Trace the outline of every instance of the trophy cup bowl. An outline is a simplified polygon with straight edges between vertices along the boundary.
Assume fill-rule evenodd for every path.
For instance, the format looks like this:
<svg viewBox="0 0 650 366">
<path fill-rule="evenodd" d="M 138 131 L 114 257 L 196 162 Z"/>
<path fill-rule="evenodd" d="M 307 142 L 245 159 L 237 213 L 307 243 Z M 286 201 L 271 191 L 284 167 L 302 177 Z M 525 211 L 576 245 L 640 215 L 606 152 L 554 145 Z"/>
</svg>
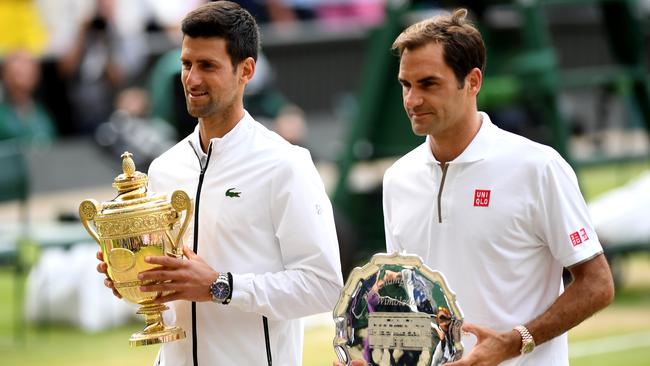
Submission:
<svg viewBox="0 0 650 366">
<path fill-rule="evenodd" d="M 463 314 L 456 301 L 456 297 L 449 287 L 443 274 L 426 266 L 418 255 L 392 254 L 375 254 L 369 263 L 352 271 L 345 284 L 333 313 L 335 325 L 334 349 L 340 362 L 350 366 L 353 360 L 364 360 L 368 365 L 389 366 L 395 365 L 414 366 L 437 366 L 460 359 L 463 353 L 461 338 L 461 327 L 463 323 Z"/>
<path fill-rule="evenodd" d="M 193 206 L 187 193 L 181 190 L 174 191 L 169 199 L 164 195 L 158 195 L 147 191 L 147 175 L 135 170 L 132 154 L 125 152 L 122 156 L 123 173 L 115 178 L 113 185 L 118 191 L 117 197 L 110 201 L 100 203 L 92 199 L 83 200 L 79 207 L 80 219 L 91 237 L 100 245 L 104 260 L 107 264 L 108 274 L 119 294 L 128 301 L 140 305 L 137 313 L 144 316 L 146 326 L 142 331 L 132 334 L 129 341 L 130 346 L 141 346 L 169 342 L 185 338 L 185 331 L 179 327 L 164 325 L 162 311 L 169 309 L 166 305 L 153 303 L 154 299 L 167 293 L 157 292 L 141 292 L 138 287 L 148 283 L 138 280 L 138 273 L 158 267 L 144 261 L 145 256 L 156 256 L 165 255 L 182 258 L 181 238 L 188 225 Z"/>
</svg>

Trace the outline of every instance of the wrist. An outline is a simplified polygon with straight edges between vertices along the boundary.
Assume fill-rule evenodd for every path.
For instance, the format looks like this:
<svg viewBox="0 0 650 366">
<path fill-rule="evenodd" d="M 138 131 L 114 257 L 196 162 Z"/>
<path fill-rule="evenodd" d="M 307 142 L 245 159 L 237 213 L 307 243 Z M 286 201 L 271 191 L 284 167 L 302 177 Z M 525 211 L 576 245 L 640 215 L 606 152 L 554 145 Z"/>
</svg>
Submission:
<svg viewBox="0 0 650 366">
<path fill-rule="evenodd" d="M 507 338 L 507 345 L 508 358 L 513 358 L 521 355 L 522 339 L 520 333 L 514 329 L 510 330 L 510 331 L 505 333 Z"/>
<path fill-rule="evenodd" d="M 230 302 L 232 295 L 232 275 L 229 273 L 222 273 L 224 272 L 218 274 L 218 276 L 210 286 L 209 290 L 212 302 L 218 303 L 226 305 Z"/>
<path fill-rule="evenodd" d="M 536 345 L 534 339 L 529 331 L 524 325 L 519 325 L 513 328 L 513 329 L 519 336 L 520 343 L 519 354 L 523 355 L 529 353 L 533 351 Z"/>
</svg>

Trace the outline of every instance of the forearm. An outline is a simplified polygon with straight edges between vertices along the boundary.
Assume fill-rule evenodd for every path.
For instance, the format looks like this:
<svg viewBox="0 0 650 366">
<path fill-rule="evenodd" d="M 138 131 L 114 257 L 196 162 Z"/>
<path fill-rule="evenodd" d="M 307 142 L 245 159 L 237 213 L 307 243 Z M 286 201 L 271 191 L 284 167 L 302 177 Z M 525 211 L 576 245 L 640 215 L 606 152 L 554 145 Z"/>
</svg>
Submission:
<svg viewBox="0 0 650 366">
<path fill-rule="evenodd" d="M 614 292 L 612 278 L 605 257 L 601 254 L 588 262 L 578 265 L 575 270 L 571 270 L 574 280 L 566 289 L 564 293 L 542 314 L 525 325 L 532 335 L 536 344 L 538 345 L 562 334 L 579 324 L 593 314 L 607 306 L 613 299 Z"/>
<path fill-rule="evenodd" d="M 273 319 L 287 319 L 296 318 L 332 310 L 339 296 L 341 285 L 340 280 L 335 276 L 326 277 L 320 276 L 311 271 L 293 269 L 274 273 L 256 274 L 233 274 L 233 295 L 230 306 L 239 307 L 242 311 L 258 313 Z"/>
<path fill-rule="evenodd" d="M 575 280 L 559 298 L 542 314 L 525 325 L 537 345 L 545 342 L 567 331 L 610 303 L 613 297 L 613 284 L 609 268 L 602 254 L 586 262 L 579 264 L 570 269 Z M 449 363 L 448 366 L 485 365 L 496 365 L 505 360 L 519 356 L 522 343 L 522 337 L 517 330 L 499 332 L 472 324 L 465 324 L 463 329 L 477 336 L 479 342 L 468 356 L 459 361 Z"/>
</svg>

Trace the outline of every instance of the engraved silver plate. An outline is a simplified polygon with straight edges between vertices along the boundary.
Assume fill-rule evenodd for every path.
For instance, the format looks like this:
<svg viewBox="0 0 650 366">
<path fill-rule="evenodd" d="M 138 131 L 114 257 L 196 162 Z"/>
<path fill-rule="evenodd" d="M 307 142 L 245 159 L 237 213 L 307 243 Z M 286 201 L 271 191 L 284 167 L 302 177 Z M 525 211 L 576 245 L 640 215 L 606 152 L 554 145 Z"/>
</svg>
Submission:
<svg viewBox="0 0 650 366">
<path fill-rule="evenodd" d="M 369 263 L 352 271 L 343 289 L 333 313 L 335 328 L 334 348 L 340 362 L 350 366 L 353 359 L 365 360 L 368 365 L 387 366 L 437 366 L 461 358 L 463 351 L 461 339 L 462 312 L 456 301 L 456 295 L 448 286 L 443 274 L 426 266 L 418 255 L 393 254 L 375 254 Z"/>
</svg>

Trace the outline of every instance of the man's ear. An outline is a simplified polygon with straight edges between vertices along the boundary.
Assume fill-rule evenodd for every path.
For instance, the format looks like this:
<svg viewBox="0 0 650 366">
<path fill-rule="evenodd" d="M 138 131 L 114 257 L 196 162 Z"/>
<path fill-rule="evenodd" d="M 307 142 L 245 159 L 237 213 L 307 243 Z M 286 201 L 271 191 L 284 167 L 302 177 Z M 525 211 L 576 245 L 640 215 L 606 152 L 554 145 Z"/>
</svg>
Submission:
<svg viewBox="0 0 650 366">
<path fill-rule="evenodd" d="M 481 70 L 477 68 L 473 68 L 468 74 L 465 79 L 465 82 L 468 87 L 468 91 L 473 95 L 477 95 L 481 89 L 482 83 L 482 78 L 483 78 Z"/>
<path fill-rule="evenodd" d="M 239 67 L 241 71 L 239 78 L 242 83 L 247 84 L 253 77 L 255 72 L 256 62 L 251 56 L 241 61 Z"/>
</svg>

